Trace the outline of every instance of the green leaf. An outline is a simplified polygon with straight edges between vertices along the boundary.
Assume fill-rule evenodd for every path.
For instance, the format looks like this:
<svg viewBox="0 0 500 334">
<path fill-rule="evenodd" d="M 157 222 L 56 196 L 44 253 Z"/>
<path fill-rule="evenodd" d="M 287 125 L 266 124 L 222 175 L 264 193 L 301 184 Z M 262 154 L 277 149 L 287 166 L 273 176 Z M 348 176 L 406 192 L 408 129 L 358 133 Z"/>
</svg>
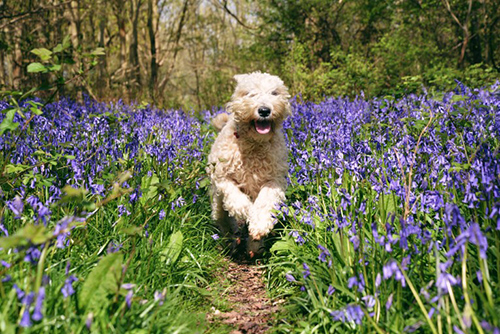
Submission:
<svg viewBox="0 0 500 334">
<path fill-rule="evenodd" d="M 27 68 L 28 73 L 32 73 L 47 72 L 47 69 L 43 64 L 36 62 L 29 64 Z"/>
<path fill-rule="evenodd" d="M 0 135 L 2 135 L 6 132 L 15 130 L 19 125 L 19 123 L 12 122 L 16 112 L 13 108 L 7 112 L 5 117 L 1 124 L 0 125 Z"/>
<path fill-rule="evenodd" d="M 94 267 L 83 284 L 79 297 L 79 302 L 83 309 L 89 310 L 98 311 L 108 304 L 108 295 L 115 293 L 119 290 L 119 284 L 122 271 L 122 265 L 123 257 L 121 252 L 108 254 L 100 260 L 96 267 Z"/>
<path fill-rule="evenodd" d="M 26 245 L 30 243 L 35 244 L 35 245 L 44 243 L 50 239 L 50 235 L 44 225 L 39 225 L 27 224 L 13 235 L 8 237 L 0 238 L 0 247 L 6 249 L 14 248 L 20 246 Z"/>
<path fill-rule="evenodd" d="M 282 252 L 287 252 L 287 253 L 294 248 L 295 244 L 292 239 L 289 239 L 285 240 L 281 240 L 274 243 L 270 250 L 272 254 L 273 253 Z"/>
<path fill-rule="evenodd" d="M 142 178 L 141 183 L 141 189 L 143 193 L 143 195 L 140 200 L 141 203 L 144 204 L 148 202 L 150 200 L 155 198 L 158 194 L 158 188 L 159 178 L 153 173 L 151 177 L 150 177 L 146 175 Z"/>
<path fill-rule="evenodd" d="M 31 50 L 31 54 L 32 53 L 38 56 L 42 61 L 46 61 L 51 59 L 52 51 L 49 50 L 45 48 L 38 48 Z"/>
<path fill-rule="evenodd" d="M 27 102 L 30 106 L 31 104 L 30 111 L 33 113 L 37 115 L 41 115 L 43 113 L 41 109 L 44 106 L 41 103 L 33 101 L 29 101 Z"/>
<path fill-rule="evenodd" d="M 96 56 L 101 56 L 105 55 L 105 49 L 103 47 L 99 47 L 95 49 L 94 49 L 91 54 L 91 55 Z"/>
<path fill-rule="evenodd" d="M 6 169 L 5 169 L 8 174 L 13 173 L 23 172 L 31 168 L 32 167 L 28 165 L 18 164 L 8 164 L 7 166 L 6 164 Z"/>
<path fill-rule="evenodd" d="M 179 256 L 182 250 L 183 242 L 183 235 L 181 231 L 177 231 L 170 236 L 168 245 L 167 246 L 161 253 L 165 259 L 167 265 L 175 263 Z"/>
<path fill-rule="evenodd" d="M 49 71 L 52 72 L 56 72 L 61 70 L 62 66 L 61 64 L 53 64 L 55 65 L 50 65 L 48 68 Z"/>
</svg>

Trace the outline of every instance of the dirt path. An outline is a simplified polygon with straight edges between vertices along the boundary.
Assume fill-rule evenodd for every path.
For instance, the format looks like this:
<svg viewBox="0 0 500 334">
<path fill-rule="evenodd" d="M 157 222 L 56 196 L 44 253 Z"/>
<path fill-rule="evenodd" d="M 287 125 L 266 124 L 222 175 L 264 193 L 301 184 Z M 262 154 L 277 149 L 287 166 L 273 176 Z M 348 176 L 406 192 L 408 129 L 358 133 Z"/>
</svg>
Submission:
<svg viewBox="0 0 500 334">
<path fill-rule="evenodd" d="M 215 308 L 212 308 L 212 313 L 207 316 L 210 323 L 218 321 L 234 327 L 230 334 L 259 334 L 267 332 L 272 324 L 273 316 L 278 310 L 282 300 L 273 302 L 267 296 L 262 277 L 262 270 L 258 266 L 245 264 L 240 264 L 227 260 L 228 264 L 228 268 L 226 272 L 221 274 L 221 279 L 226 280 L 229 285 L 221 297 L 228 301 L 230 310 L 226 312 L 222 312 Z"/>
</svg>

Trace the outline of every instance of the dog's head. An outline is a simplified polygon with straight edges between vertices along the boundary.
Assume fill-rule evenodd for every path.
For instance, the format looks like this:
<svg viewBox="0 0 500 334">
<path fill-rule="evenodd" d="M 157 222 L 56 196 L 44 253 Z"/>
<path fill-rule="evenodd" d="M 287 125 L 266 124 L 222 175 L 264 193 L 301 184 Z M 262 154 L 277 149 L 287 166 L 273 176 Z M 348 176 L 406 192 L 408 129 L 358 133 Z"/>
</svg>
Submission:
<svg viewBox="0 0 500 334">
<path fill-rule="evenodd" d="M 239 136 L 246 136 L 258 140 L 265 140 L 271 138 L 274 133 L 280 129 L 285 118 L 291 114 L 291 110 L 289 100 L 290 96 L 287 88 L 279 77 L 265 73 L 256 72 L 248 74 L 244 74 L 233 76 L 237 83 L 236 88 L 231 100 L 227 106 L 227 110 L 234 114 L 234 119 L 238 127 Z"/>
</svg>

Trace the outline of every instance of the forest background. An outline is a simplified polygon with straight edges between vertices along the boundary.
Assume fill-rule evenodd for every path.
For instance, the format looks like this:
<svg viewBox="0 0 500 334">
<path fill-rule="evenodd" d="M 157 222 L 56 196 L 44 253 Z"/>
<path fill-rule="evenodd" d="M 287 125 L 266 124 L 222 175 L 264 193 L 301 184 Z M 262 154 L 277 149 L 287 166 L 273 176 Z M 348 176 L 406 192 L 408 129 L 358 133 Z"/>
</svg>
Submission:
<svg viewBox="0 0 500 334">
<path fill-rule="evenodd" d="M 69 96 L 79 100 L 85 94 L 102 101 L 122 99 L 126 102 L 153 103 L 157 106 L 200 110 L 222 105 L 229 100 L 233 85 L 231 78 L 234 74 L 259 70 L 279 75 L 290 88 L 292 95 L 300 94 L 304 100 L 320 100 L 326 96 L 355 96 L 362 92 L 367 97 L 416 93 L 422 90 L 446 90 L 455 87 L 455 78 L 473 88 L 493 82 L 500 77 L 500 2 L 496 0 L 417 0 L 395 1 L 351 0 L 254 1 L 240 0 L 27 0 L 20 1 L 0 0 L 0 90 L 17 90 L 35 86 L 45 95 L 53 97 Z"/>
</svg>

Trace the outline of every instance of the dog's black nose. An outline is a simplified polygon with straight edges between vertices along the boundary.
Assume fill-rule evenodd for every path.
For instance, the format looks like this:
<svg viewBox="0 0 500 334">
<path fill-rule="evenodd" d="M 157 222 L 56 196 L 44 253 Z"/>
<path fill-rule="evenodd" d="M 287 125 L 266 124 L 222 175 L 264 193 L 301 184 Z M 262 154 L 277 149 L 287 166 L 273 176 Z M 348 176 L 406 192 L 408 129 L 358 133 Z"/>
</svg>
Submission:
<svg viewBox="0 0 500 334">
<path fill-rule="evenodd" d="M 258 110 L 258 112 L 259 116 L 264 117 L 268 117 L 270 115 L 271 111 L 268 107 L 260 107 Z"/>
</svg>

